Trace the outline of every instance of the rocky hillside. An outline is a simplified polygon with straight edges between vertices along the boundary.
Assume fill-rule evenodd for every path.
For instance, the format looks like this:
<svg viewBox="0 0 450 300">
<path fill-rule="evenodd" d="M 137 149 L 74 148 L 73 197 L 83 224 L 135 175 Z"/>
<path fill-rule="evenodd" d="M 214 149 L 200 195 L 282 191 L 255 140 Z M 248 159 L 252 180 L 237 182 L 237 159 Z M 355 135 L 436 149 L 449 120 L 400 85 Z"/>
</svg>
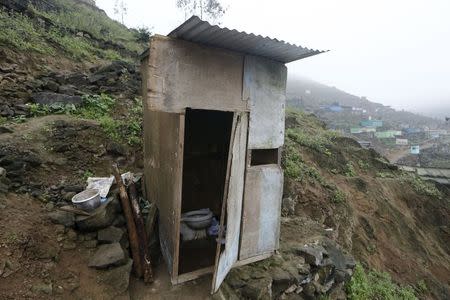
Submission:
<svg viewBox="0 0 450 300">
<path fill-rule="evenodd" d="M 140 76 L 135 58 L 144 46 L 142 32 L 131 30 L 110 19 L 89 0 L 0 0 L 0 120 L 0 261 L 0 299 L 33 298 L 125 299 L 138 295 L 166 298 L 190 296 L 195 299 L 208 297 L 210 282 L 199 280 L 173 289 L 168 282 L 156 249 L 152 250 L 159 280 L 147 287 L 131 276 L 126 231 L 119 203 L 114 196 L 91 223 L 70 213 L 62 213 L 58 208 L 67 205 L 74 194 L 84 188 L 87 176 L 109 176 L 112 161 L 119 162 L 121 170 L 142 171 L 142 162 Z M 398 170 L 374 151 L 363 149 L 354 141 L 326 130 L 324 124 L 313 116 L 291 110 L 286 119 L 286 145 L 282 159 L 286 177 L 283 201 L 280 252 L 271 259 L 233 270 L 229 275 L 218 296 L 249 299 L 412 299 L 419 298 L 448 299 L 450 271 L 450 190 L 443 186 L 435 186 Z M 112 254 L 106 263 L 104 253 Z"/>
<path fill-rule="evenodd" d="M 287 113 L 285 147 L 283 157 L 285 184 L 282 214 L 280 253 L 269 260 L 234 270 L 226 280 L 227 295 L 257 299 L 277 298 L 282 299 L 316 299 L 320 298 L 339 299 L 448 299 L 450 295 L 449 283 L 450 269 L 450 213 L 450 188 L 425 182 L 419 178 L 399 170 L 376 152 L 361 148 L 357 142 L 325 129 L 325 124 L 316 117 L 295 110 Z M 357 261 L 356 268 L 347 269 Z M 352 274 L 352 278 L 348 281 L 344 278 Z"/>
</svg>

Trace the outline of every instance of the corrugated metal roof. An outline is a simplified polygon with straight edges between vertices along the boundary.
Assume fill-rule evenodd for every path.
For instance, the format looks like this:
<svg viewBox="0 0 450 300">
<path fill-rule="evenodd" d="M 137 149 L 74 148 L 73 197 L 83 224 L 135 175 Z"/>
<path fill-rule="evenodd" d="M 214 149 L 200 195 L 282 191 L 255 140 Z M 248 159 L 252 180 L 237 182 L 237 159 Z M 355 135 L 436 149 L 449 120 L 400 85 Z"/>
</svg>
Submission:
<svg viewBox="0 0 450 300">
<path fill-rule="evenodd" d="M 253 55 L 266 57 L 281 62 L 286 63 L 322 53 L 327 51 L 321 51 L 302 47 L 279 40 L 229 29 L 220 27 L 216 25 L 214 26 L 196 16 L 191 17 L 177 28 L 171 32 L 168 36 L 215 47 L 223 48 Z"/>
</svg>

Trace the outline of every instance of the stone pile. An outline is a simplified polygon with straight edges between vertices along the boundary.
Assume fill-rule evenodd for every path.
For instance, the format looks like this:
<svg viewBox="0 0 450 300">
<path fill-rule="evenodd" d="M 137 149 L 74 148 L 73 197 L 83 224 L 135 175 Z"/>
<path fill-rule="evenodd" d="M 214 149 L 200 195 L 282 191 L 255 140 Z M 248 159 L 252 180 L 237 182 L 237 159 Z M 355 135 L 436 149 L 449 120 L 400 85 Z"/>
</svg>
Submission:
<svg viewBox="0 0 450 300">
<path fill-rule="evenodd" d="M 76 106 L 82 105 L 82 95 L 89 94 L 107 93 L 109 95 L 132 98 L 140 93 L 139 89 L 141 77 L 135 65 L 121 61 L 113 61 L 110 65 L 93 67 L 87 72 L 75 72 L 70 74 L 51 72 L 32 77 L 26 70 L 22 70 L 17 64 L 12 63 L 0 65 L 0 116 L 8 118 L 30 115 L 30 110 L 26 103 L 34 103 L 48 105 L 63 105 L 72 104 Z"/>
<path fill-rule="evenodd" d="M 251 299 L 318 299 L 327 295 L 334 299 L 345 299 L 345 292 L 344 285 L 350 279 L 356 263 L 352 256 L 347 255 L 332 241 L 327 239 L 318 244 L 304 245 L 292 244 L 270 259 L 235 269 L 230 272 L 219 294 L 228 299 L 246 298 Z"/>
<path fill-rule="evenodd" d="M 118 200 L 117 195 L 113 193 L 104 204 L 92 212 L 90 216 L 78 215 L 73 213 L 60 210 L 54 210 L 48 214 L 49 219 L 54 223 L 64 227 L 67 233 L 61 240 L 61 246 L 63 250 L 71 250 L 80 247 L 91 249 L 91 253 L 87 263 L 89 267 L 97 269 L 99 282 L 109 284 L 116 295 L 123 294 L 128 288 L 130 274 L 132 267 L 132 261 L 129 256 L 129 246 L 125 221 L 122 215 L 121 205 Z"/>
</svg>

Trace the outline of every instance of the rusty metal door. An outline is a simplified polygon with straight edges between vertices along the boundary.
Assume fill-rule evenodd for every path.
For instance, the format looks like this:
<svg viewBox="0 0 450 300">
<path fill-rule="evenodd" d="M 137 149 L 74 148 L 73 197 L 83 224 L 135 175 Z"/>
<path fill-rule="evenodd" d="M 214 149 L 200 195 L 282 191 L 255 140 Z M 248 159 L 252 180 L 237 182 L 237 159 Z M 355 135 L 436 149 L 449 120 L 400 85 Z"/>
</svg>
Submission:
<svg viewBox="0 0 450 300">
<path fill-rule="evenodd" d="M 216 292 L 232 267 L 238 260 L 242 206 L 244 187 L 244 180 L 246 161 L 247 133 L 248 127 L 248 114 L 243 112 L 238 112 L 234 114 L 230 145 L 226 182 L 224 192 L 224 200 L 222 204 L 221 225 L 221 231 L 219 234 L 219 242 L 223 237 L 223 229 L 226 224 L 225 237 L 225 243 L 224 248 L 218 241 L 216 256 L 216 262 L 212 285 L 212 291 Z"/>
</svg>

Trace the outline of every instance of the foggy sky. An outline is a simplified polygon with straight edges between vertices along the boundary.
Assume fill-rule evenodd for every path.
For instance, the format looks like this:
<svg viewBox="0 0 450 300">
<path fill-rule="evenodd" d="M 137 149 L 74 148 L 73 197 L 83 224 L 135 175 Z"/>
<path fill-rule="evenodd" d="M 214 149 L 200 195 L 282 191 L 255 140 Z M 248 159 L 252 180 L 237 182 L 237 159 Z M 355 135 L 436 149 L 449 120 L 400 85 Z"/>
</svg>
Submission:
<svg viewBox="0 0 450 300">
<path fill-rule="evenodd" d="M 306 47 L 331 51 L 303 60 L 288 64 L 289 76 L 300 75 L 341 89 L 358 96 L 366 96 L 370 100 L 401 109 L 426 113 L 436 107 L 442 108 L 440 114 L 450 113 L 450 0 L 444 0 L 365 0 L 280 0 L 276 1 L 258 0 L 222 0 L 228 8 L 226 15 L 221 19 L 222 26 L 280 39 Z M 149 0 L 128 0 L 128 14 L 125 19 L 126 25 L 133 27 L 144 25 L 151 27 L 154 33 L 167 34 L 185 20 L 185 14 L 176 8 L 176 0 L 155 1 Z M 97 5 L 113 17 L 113 0 L 97 0 Z"/>
</svg>

